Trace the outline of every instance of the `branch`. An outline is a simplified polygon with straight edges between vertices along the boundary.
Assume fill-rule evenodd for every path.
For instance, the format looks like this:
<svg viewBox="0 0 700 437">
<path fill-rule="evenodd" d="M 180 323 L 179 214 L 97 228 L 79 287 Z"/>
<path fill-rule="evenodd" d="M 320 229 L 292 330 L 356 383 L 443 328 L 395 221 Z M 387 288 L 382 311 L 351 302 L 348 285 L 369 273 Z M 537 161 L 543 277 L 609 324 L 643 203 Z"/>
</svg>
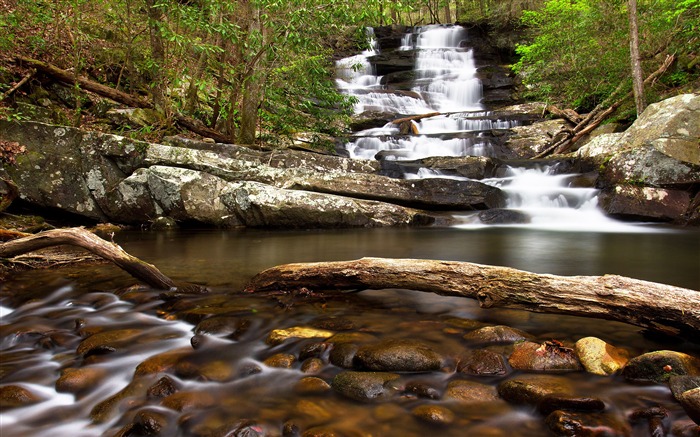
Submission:
<svg viewBox="0 0 700 437">
<path fill-rule="evenodd" d="M 37 70 L 33 69 L 23 77 L 16 85 L 6 92 L 0 97 L 0 102 L 2 102 L 3 101 L 14 93 L 32 78 L 36 72 L 36 71 Z"/>
<path fill-rule="evenodd" d="M 43 73 L 69 84 L 79 84 L 83 89 L 132 107 L 153 109 L 154 105 L 147 101 L 129 94 L 93 81 L 83 77 L 79 77 L 68 71 L 59 68 L 53 65 L 37 60 L 20 56 L 17 59 L 27 64 L 31 65 Z M 199 135 L 211 138 L 218 142 L 229 143 L 231 139 L 225 135 L 213 129 L 207 127 L 193 118 L 188 117 L 177 112 L 174 116 L 176 122 L 186 129 Z"/>
<path fill-rule="evenodd" d="M 9 241 L 0 244 L 0 257 L 7 258 L 13 257 L 48 247 L 66 244 L 83 248 L 107 260 L 112 262 L 135 278 L 156 289 L 171 290 L 176 288 L 203 291 L 204 287 L 192 284 L 178 284 L 162 273 L 154 266 L 139 259 L 129 254 L 116 244 L 109 242 L 82 228 L 67 228 L 50 230 Z"/>
<path fill-rule="evenodd" d="M 314 291 L 401 288 L 436 293 L 440 295 L 465 297 L 478 300 L 482 308 L 502 307 L 537 312 L 572 315 L 615 320 L 663 332 L 697 337 L 700 326 L 700 292 L 668 285 L 654 283 L 615 275 L 566 277 L 528 272 L 505 267 L 488 266 L 465 262 L 403 259 L 363 258 L 351 261 L 289 264 L 270 268 L 254 276 L 245 288 L 249 292 L 276 290 L 295 290 L 306 288 Z"/>
</svg>

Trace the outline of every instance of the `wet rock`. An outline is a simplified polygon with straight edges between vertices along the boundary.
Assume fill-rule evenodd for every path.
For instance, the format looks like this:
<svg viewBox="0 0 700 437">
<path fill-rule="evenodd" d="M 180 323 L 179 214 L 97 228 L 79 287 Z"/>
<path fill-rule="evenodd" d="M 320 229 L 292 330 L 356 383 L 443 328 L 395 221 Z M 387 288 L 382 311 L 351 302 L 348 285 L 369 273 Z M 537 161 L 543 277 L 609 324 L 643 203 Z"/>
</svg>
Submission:
<svg viewBox="0 0 700 437">
<path fill-rule="evenodd" d="M 529 215 L 520 211 L 505 209 L 491 209 L 489 210 L 483 211 L 478 214 L 479 220 L 484 224 L 496 225 L 511 224 L 523 224 L 530 223 L 531 219 Z"/>
<path fill-rule="evenodd" d="M 327 392 L 331 387 L 327 382 L 320 378 L 314 377 L 304 377 L 297 382 L 294 387 L 294 392 L 301 394 L 314 394 Z"/>
<path fill-rule="evenodd" d="M 171 377 L 167 376 L 163 376 L 154 384 L 148 388 L 147 393 L 147 397 L 154 399 L 161 399 L 166 397 L 174 393 L 179 390 L 179 384 L 174 381 Z"/>
<path fill-rule="evenodd" d="M 377 342 L 377 337 L 371 334 L 362 332 L 342 332 L 337 334 L 336 334 L 326 340 L 326 342 L 336 345 L 347 343 L 353 343 L 360 344 L 373 342 Z"/>
<path fill-rule="evenodd" d="M 512 135 L 506 140 L 505 147 L 511 150 L 520 158 L 531 158 L 542 152 L 550 142 L 552 137 L 558 133 L 562 127 L 567 126 L 567 121 L 560 119 L 556 119 L 538 122 L 528 125 L 515 127 L 511 128 Z"/>
<path fill-rule="evenodd" d="M 677 398 L 686 412 L 690 418 L 700 425 L 700 387 L 698 387 L 684 392 Z"/>
<path fill-rule="evenodd" d="M 624 367 L 629 358 L 629 353 L 625 349 L 617 348 L 596 337 L 585 337 L 577 341 L 575 345 L 575 351 L 581 363 L 587 372 L 604 376 L 614 374 Z"/>
<path fill-rule="evenodd" d="M 671 376 L 668 381 L 668 383 L 674 397 L 678 399 L 681 394 L 689 390 L 700 387 L 700 376 L 679 375 L 675 376 Z"/>
<path fill-rule="evenodd" d="M 303 362 L 301 366 L 301 371 L 304 373 L 318 373 L 324 368 L 324 363 L 321 359 L 317 358 L 309 358 Z"/>
<path fill-rule="evenodd" d="M 625 219 L 637 220 L 670 221 L 676 220 L 683 216 L 690 206 L 691 200 L 690 194 L 686 191 L 643 186 L 625 185 L 619 185 L 601 190 L 598 198 L 599 204 L 606 213 L 612 216 Z"/>
<path fill-rule="evenodd" d="M 444 362 L 442 356 L 423 343 L 412 340 L 386 340 L 375 344 L 360 347 L 354 357 L 353 363 L 356 368 L 377 371 L 402 372 L 423 372 L 439 370 Z"/>
<path fill-rule="evenodd" d="M 291 368 L 293 364 L 296 360 L 296 358 L 293 354 L 278 353 L 267 358 L 262 362 L 269 367 L 280 368 Z"/>
<path fill-rule="evenodd" d="M 379 372 L 364 372 L 346 371 L 336 375 L 331 385 L 336 392 L 352 399 L 363 402 L 382 401 L 390 399 L 395 393 L 395 389 L 389 383 L 395 380 L 399 379 L 399 375 L 393 373 Z"/>
<path fill-rule="evenodd" d="M 450 400 L 470 404 L 475 403 L 494 402 L 500 400 L 496 387 L 489 385 L 467 380 L 453 380 L 448 385 L 443 398 L 445 400 Z"/>
<path fill-rule="evenodd" d="M 162 216 L 158 216 L 150 222 L 150 229 L 153 230 L 158 231 L 176 229 L 180 228 L 178 222 L 174 218 Z M 142 209 L 149 209 L 147 208 L 139 208 Z"/>
<path fill-rule="evenodd" d="M 216 404 L 216 400 L 212 395 L 205 391 L 179 391 L 168 396 L 162 400 L 161 404 L 165 407 L 176 411 L 181 412 L 210 407 Z"/>
<path fill-rule="evenodd" d="M 341 343 L 334 346 L 330 353 L 329 357 L 329 361 L 334 365 L 343 368 L 349 369 L 353 367 L 354 358 L 356 354 L 359 349 L 359 346 L 353 343 Z"/>
<path fill-rule="evenodd" d="M 689 420 L 685 421 L 677 421 L 673 422 L 671 429 L 671 435 L 679 437 L 696 437 L 700 436 L 700 426 L 692 421 Z"/>
<path fill-rule="evenodd" d="M 177 349 L 158 354 L 148 358 L 137 366 L 134 375 L 139 376 L 158 373 L 173 373 L 178 363 L 185 358 L 192 355 L 192 348 L 185 348 Z"/>
<path fill-rule="evenodd" d="M 580 397 L 558 394 L 550 394 L 541 399 L 537 406 L 539 412 L 544 415 L 548 415 L 556 410 L 594 412 L 602 412 L 606 407 L 604 402 L 598 398 Z"/>
<path fill-rule="evenodd" d="M 331 345 L 330 343 L 326 342 L 318 342 L 309 344 L 303 347 L 299 354 L 299 360 L 303 361 L 309 358 L 318 358 L 322 356 L 327 352 Z"/>
<path fill-rule="evenodd" d="M 170 424 L 174 421 L 175 417 L 162 410 L 158 410 L 151 408 L 146 408 L 138 411 L 134 417 L 133 422 L 133 426 L 131 430 L 132 434 L 149 436 L 166 435 L 174 427 Z"/>
<path fill-rule="evenodd" d="M 503 325 L 498 325 L 496 326 L 489 326 L 472 331 L 464 335 L 464 339 L 473 344 L 492 344 L 515 343 L 521 341 L 533 339 L 534 337 L 523 331 Z"/>
<path fill-rule="evenodd" d="M 546 396 L 555 394 L 564 395 L 571 395 L 573 390 L 571 385 L 571 381 L 563 377 L 559 377 L 547 375 L 523 375 L 502 382 L 497 386 L 498 393 L 502 398 L 511 403 L 520 404 L 538 405 Z"/>
<path fill-rule="evenodd" d="M 254 363 L 246 363 L 240 367 L 238 371 L 238 377 L 244 378 L 245 377 L 262 373 L 263 371 L 262 367 Z"/>
<path fill-rule="evenodd" d="M 552 432 L 559 436 L 587 436 L 626 437 L 631 436 L 631 430 L 627 424 L 618 417 L 608 414 L 592 414 L 563 411 L 555 411 L 546 417 L 546 424 Z"/>
<path fill-rule="evenodd" d="M 142 399 L 148 390 L 149 379 L 142 377 L 135 377 L 128 385 L 118 392 L 106 399 L 100 402 L 93 407 L 90 413 L 90 418 L 93 423 L 104 423 L 108 421 L 118 414 L 121 405 L 129 400 L 139 399 L 139 401 L 134 401 L 130 406 L 136 406 L 143 402 Z"/>
<path fill-rule="evenodd" d="M 565 347 L 555 342 L 546 342 L 541 344 L 527 341 L 515 345 L 514 349 L 508 360 L 510 366 L 514 369 L 532 371 L 562 372 L 575 371 L 579 371 L 583 369 L 573 349 Z"/>
<path fill-rule="evenodd" d="M 184 369 L 180 368 L 181 363 L 176 366 L 176 374 L 179 376 L 206 381 L 210 381 L 223 382 L 232 380 L 235 376 L 234 370 L 232 366 L 228 361 L 220 360 L 213 360 L 200 364 L 186 363 L 191 365 Z"/>
<path fill-rule="evenodd" d="M 270 345 L 277 345 L 291 338 L 297 339 L 312 338 L 328 338 L 334 335 L 335 333 L 331 331 L 324 330 L 306 327 L 293 327 L 285 329 L 276 329 L 270 332 L 265 342 Z"/>
<path fill-rule="evenodd" d="M 17 385 L 7 385 L 0 387 L 0 410 L 4 410 L 26 406 L 41 402 L 44 400 L 41 396 L 24 387 Z"/>
<path fill-rule="evenodd" d="M 210 335 L 220 337 L 227 337 L 233 339 L 237 339 L 249 329 L 250 325 L 250 320 L 246 319 L 241 319 L 236 317 L 226 316 L 213 316 L 199 322 L 194 330 L 195 334 L 200 335 Z"/>
<path fill-rule="evenodd" d="M 503 355 L 495 352 L 484 349 L 478 349 L 469 351 L 461 355 L 458 360 L 457 371 L 461 373 L 478 376 L 499 376 L 504 375 L 509 372 L 509 368 Z"/>
<path fill-rule="evenodd" d="M 268 435 L 263 427 L 254 421 L 250 420 L 243 420 L 224 425 L 216 429 L 212 436 L 219 437 L 263 437 Z"/>
<path fill-rule="evenodd" d="M 476 320 L 453 317 L 444 321 L 446 325 L 462 329 L 469 330 L 475 330 L 487 326 L 483 322 Z"/>
<path fill-rule="evenodd" d="M 313 426 L 322 424 L 327 422 L 334 417 L 333 409 L 333 405 L 323 401 L 314 401 L 302 399 L 296 403 L 293 410 L 295 415 L 303 418 L 305 422 Z"/>
<path fill-rule="evenodd" d="M 138 329 L 124 329 L 120 330 L 113 330 L 100 332 L 90 336 L 81 342 L 78 346 L 76 352 L 80 355 L 85 355 L 94 350 L 93 354 L 98 354 L 101 347 L 103 351 L 105 348 L 109 348 L 113 351 L 130 344 L 132 340 L 142 334 L 142 331 Z"/>
<path fill-rule="evenodd" d="M 56 390 L 59 392 L 64 392 L 76 394 L 80 394 L 99 386 L 109 374 L 107 368 L 97 367 L 84 367 L 80 368 L 67 368 L 62 371 L 60 376 L 56 382 Z"/>
<path fill-rule="evenodd" d="M 641 422 L 646 422 L 647 428 L 648 426 L 649 435 L 654 436 L 664 436 L 668 434 L 668 425 L 667 420 L 669 416 L 669 411 L 665 408 L 659 406 L 637 409 L 628 415 L 629 422 L 633 424 Z"/>
<path fill-rule="evenodd" d="M 405 393 L 412 394 L 421 398 L 436 399 L 440 399 L 440 392 L 435 388 L 431 386 L 428 382 L 416 381 L 412 381 L 407 383 L 404 389 Z"/>
<path fill-rule="evenodd" d="M 412 415 L 421 421 L 426 422 L 432 425 L 438 425 L 445 426 L 454 422 L 455 418 L 455 414 L 450 410 L 444 406 L 438 405 L 427 404 L 425 405 L 421 405 L 415 408 L 411 412 Z"/>
<path fill-rule="evenodd" d="M 345 318 L 339 317 L 327 317 L 325 318 L 321 318 L 314 320 L 311 324 L 311 326 L 318 329 L 334 331 L 346 331 L 356 329 L 356 323 L 351 320 Z"/>
<path fill-rule="evenodd" d="M 622 371 L 622 376 L 626 379 L 632 381 L 651 381 L 659 383 L 666 383 L 672 376 L 681 375 L 700 376 L 700 359 L 694 357 L 683 353 L 665 350 L 648 353 L 641 355 L 630 360 Z"/>
</svg>

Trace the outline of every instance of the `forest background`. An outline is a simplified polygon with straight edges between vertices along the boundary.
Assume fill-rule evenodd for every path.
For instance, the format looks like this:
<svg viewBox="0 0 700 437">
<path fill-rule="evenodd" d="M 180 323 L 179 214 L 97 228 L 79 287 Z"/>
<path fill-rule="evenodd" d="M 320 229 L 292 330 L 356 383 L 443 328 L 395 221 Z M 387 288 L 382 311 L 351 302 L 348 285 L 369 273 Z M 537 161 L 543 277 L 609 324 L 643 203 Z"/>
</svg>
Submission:
<svg viewBox="0 0 700 437">
<path fill-rule="evenodd" d="M 520 98 L 545 101 L 586 113 L 600 103 L 610 102 L 632 90 L 633 68 L 636 61 L 640 77 L 645 77 L 672 55 L 675 63 L 659 79 L 645 87 L 640 97 L 645 105 L 667 96 L 700 90 L 700 0 L 422 0 L 407 2 L 396 0 L 369 0 L 361 2 L 341 0 L 0 0 L 0 94 L 0 118 L 19 119 L 24 115 L 6 98 L 22 77 L 32 77 L 33 61 L 42 61 L 121 92 L 143 99 L 153 116 L 152 121 L 129 133 L 153 140 L 174 132 L 179 121 L 194 122 L 238 144 L 284 144 L 301 132 L 312 132 L 311 143 L 343 133 L 352 110 L 353 99 L 338 92 L 334 83 L 334 60 L 365 49 L 365 26 L 390 25 L 416 25 L 457 22 L 491 31 L 522 83 Z M 76 80 L 66 121 L 75 126 L 93 122 L 92 104 Z M 632 121 L 640 108 L 632 103 L 618 110 L 617 119 Z M 29 98 L 40 99 L 40 85 Z"/>
</svg>

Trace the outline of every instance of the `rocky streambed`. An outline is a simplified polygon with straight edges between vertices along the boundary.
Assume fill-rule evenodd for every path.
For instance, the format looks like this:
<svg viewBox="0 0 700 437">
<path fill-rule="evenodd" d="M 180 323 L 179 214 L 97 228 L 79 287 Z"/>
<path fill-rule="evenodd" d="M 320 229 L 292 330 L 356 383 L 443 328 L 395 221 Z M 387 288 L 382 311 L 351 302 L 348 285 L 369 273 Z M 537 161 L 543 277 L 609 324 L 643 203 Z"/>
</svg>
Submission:
<svg viewBox="0 0 700 437">
<path fill-rule="evenodd" d="M 292 294 L 241 294 L 224 286 L 207 295 L 165 293 L 132 286 L 128 277 L 116 275 L 109 267 L 93 267 L 88 275 L 79 269 L 24 273 L 3 285 L 1 294 L 3 309 L 0 400 L 4 434 L 29 436 L 54 435 L 282 436 L 451 435 L 661 435 L 694 436 L 700 431 L 698 424 L 700 369 L 697 346 L 642 337 L 635 328 L 618 323 L 499 310 L 482 310 L 471 301 L 403 290 L 387 290 L 322 296 L 303 292 Z"/>
</svg>

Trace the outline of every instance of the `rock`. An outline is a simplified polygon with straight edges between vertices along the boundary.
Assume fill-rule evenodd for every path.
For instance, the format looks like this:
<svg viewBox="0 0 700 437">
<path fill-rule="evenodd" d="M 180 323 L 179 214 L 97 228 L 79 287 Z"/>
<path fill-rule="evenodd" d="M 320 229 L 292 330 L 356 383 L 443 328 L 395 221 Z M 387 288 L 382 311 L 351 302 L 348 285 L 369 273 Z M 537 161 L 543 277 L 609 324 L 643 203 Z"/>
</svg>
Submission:
<svg viewBox="0 0 700 437">
<path fill-rule="evenodd" d="M 534 337 L 529 334 L 517 329 L 502 325 L 498 325 L 496 326 L 489 326 L 477 329 L 466 334 L 463 338 L 469 342 L 475 344 L 498 344 L 515 343 L 521 341 L 533 339 Z"/>
<path fill-rule="evenodd" d="M 678 400 L 681 394 L 689 390 L 700 387 L 700 376 L 678 375 L 676 376 L 671 376 L 668 381 L 669 387 L 671 390 L 674 397 Z"/>
<path fill-rule="evenodd" d="M 455 414 L 450 410 L 444 406 L 438 405 L 425 404 L 414 408 L 411 412 L 413 416 L 422 421 L 434 425 L 446 426 L 454 422 L 455 418 Z"/>
<path fill-rule="evenodd" d="M 19 385 L 5 385 L 0 388 L 0 410 L 4 410 L 22 407 L 45 401 L 42 397 L 28 389 Z"/>
<path fill-rule="evenodd" d="M 6 210 L 18 196 L 19 192 L 16 185 L 11 181 L 0 179 L 0 212 Z"/>
<path fill-rule="evenodd" d="M 502 398 L 509 402 L 517 404 L 527 404 L 537 406 L 547 395 L 571 395 L 572 391 L 571 381 L 565 378 L 547 375 L 523 375 L 502 382 L 497 386 L 498 393 Z"/>
<path fill-rule="evenodd" d="M 250 326 L 250 320 L 229 316 L 214 316 L 205 319 L 198 323 L 194 330 L 196 335 L 210 335 L 220 337 L 226 337 L 236 340 L 247 331 Z"/>
<path fill-rule="evenodd" d="M 381 372 L 366 372 L 344 371 L 335 376 L 331 385 L 336 392 L 352 399 L 363 402 L 382 401 L 388 400 L 395 394 L 396 390 L 390 383 L 395 380 L 399 379 L 399 375 L 393 373 Z"/>
<path fill-rule="evenodd" d="M 108 369 L 101 367 L 83 367 L 81 368 L 69 368 L 63 369 L 60 376 L 56 382 L 56 391 L 71 393 L 78 395 L 93 389 L 103 383 L 104 379 L 109 376 Z"/>
<path fill-rule="evenodd" d="M 143 408 L 136 413 L 133 420 L 133 427 L 130 432 L 137 435 L 153 436 L 158 435 L 167 435 L 171 427 L 171 423 L 174 424 L 176 419 L 173 414 L 169 414 L 161 409 L 149 408 Z"/>
<path fill-rule="evenodd" d="M 510 129 L 512 133 L 505 143 L 504 147 L 511 149 L 520 158 L 531 158 L 542 152 L 549 143 L 552 137 L 564 126 L 568 126 L 567 121 L 560 119 L 555 119 L 538 122 L 529 125 L 514 127 Z"/>
<path fill-rule="evenodd" d="M 689 209 L 691 201 L 690 194 L 685 191 L 650 187 L 644 186 L 618 185 L 613 187 L 602 190 L 598 198 L 599 205 L 608 215 L 625 219 L 655 221 L 668 221 L 679 220 Z"/>
<path fill-rule="evenodd" d="M 294 387 L 294 392 L 301 394 L 314 394 L 327 392 L 331 387 L 327 382 L 320 378 L 314 377 L 304 377 L 297 382 Z"/>
<path fill-rule="evenodd" d="M 412 340 L 386 340 L 378 343 L 360 347 L 354 357 L 353 362 L 355 368 L 377 371 L 400 372 L 425 372 L 439 370 L 444 362 L 442 356 L 423 343 Z"/>
<path fill-rule="evenodd" d="M 141 377 L 137 374 L 128 385 L 118 392 L 111 396 L 101 401 L 94 406 L 90 412 L 90 420 L 95 423 L 103 423 L 107 422 L 115 416 L 119 411 L 121 405 L 128 400 L 132 400 L 131 407 L 139 404 L 137 399 L 142 399 L 147 392 L 149 379 Z"/>
<path fill-rule="evenodd" d="M 440 393 L 437 389 L 432 386 L 428 382 L 416 381 L 412 381 L 407 383 L 404 390 L 404 393 L 414 395 L 418 397 L 432 399 L 440 399 Z"/>
<path fill-rule="evenodd" d="M 339 367 L 348 369 L 353 368 L 354 357 L 359 349 L 359 346 L 353 343 L 341 343 L 339 344 L 335 344 L 331 350 L 329 357 L 329 361 L 334 365 Z"/>
<path fill-rule="evenodd" d="M 457 372 L 478 376 L 499 376 L 504 375 L 510 371 L 505 359 L 501 354 L 484 349 L 478 349 L 466 352 L 459 357 L 457 368 Z"/>
<path fill-rule="evenodd" d="M 124 109 L 120 108 L 114 108 L 106 111 L 106 117 L 114 124 L 118 126 L 128 127 L 128 129 L 136 129 L 148 126 L 153 126 L 161 123 L 162 122 L 160 114 L 156 111 L 152 109 L 142 108 L 128 108 Z"/>
<path fill-rule="evenodd" d="M 318 358 L 323 356 L 331 347 L 332 343 L 326 342 L 318 342 L 305 345 L 299 353 L 299 360 L 303 361 L 309 358 Z"/>
<path fill-rule="evenodd" d="M 334 332 L 320 329 L 298 326 L 300 327 L 294 327 L 283 329 L 276 329 L 270 332 L 265 342 L 270 345 L 275 345 L 280 344 L 291 338 L 297 339 L 320 338 L 328 338 L 334 335 Z"/>
<path fill-rule="evenodd" d="M 671 435 L 681 437 L 696 437 L 700 436 L 700 426 L 692 421 L 688 420 L 679 420 L 673 422 L 671 429 Z"/>
<path fill-rule="evenodd" d="M 161 403 L 165 407 L 180 412 L 184 412 L 192 410 L 210 407 L 216 404 L 216 398 L 206 391 L 179 391 L 164 398 Z"/>
<path fill-rule="evenodd" d="M 163 376 L 154 384 L 148 388 L 147 393 L 147 397 L 154 399 L 161 399 L 166 397 L 174 393 L 179 390 L 179 384 L 174 381 L 171 377 L 167 376 Z"/>
<path fill-rule="evenodd" d="M 582 367 L 573 349 L 564 347 L 554 342 L 536 343 L 527 341 L 515 345 L 513 352 L 507 361 L 514 369 L 532 371 L 563 372 L 574 371 L 581 371 Z"/>
<path fill-rule="evenodd" d="M 88 337 L 79 344 L 76 351 L 80 355 L 85 355 L 98 348 L 109 348 L 113 351 L 122 347 L 130 344 L 132 340 L 144 333 L 139 329 L 123 329 L 121 330 L 113 330 L 97 333 Z"/>
<path fill-rule="evenodd" d="M 309 358 L 303 362 L 300 369 L 304 373 L 319 373 L 324 368 L 324 363 L 321 359 L 317 358 Z"/>
<path fill-rule="evenodd" d="M 605 403 L 599 398 L 579 397 L 568 395 L 554 394 L 550 394 L 541 399 L 537 406 L 539 412 L 545 416 L 557 410 L 593 412 L 602 412 L 606 408 Z"/>
<path fill-rule="evenodd" d="M 406 169 L 414 169 L 422 167 L 434 170 L 438 170 L 445 174 L 464 177 L 478 180 L 495 176 L 495 170 L 499 166 L 499 162 L 492 158 L 480 156 L 465 156 L 461 157 L 429 157 L 414 161 L 394 161 L 399 168 Z"/>
<path fill-rule="evenodd" d="M 443 398 L 446 401 L 450 400 L 468 404 L 476 403 L 493 402 L 500 400 L 497 390 L 494 386 L 466 380 L 453 380 L 448 385 Z"/>
<path fill-rule="evenodd" d="M 678 397 L 680 403 L 690 418 L 696 423 L 700 425 L 700 386 L 695 388 L 684 392 Z"/>
<path fill-rule="evenodd" d="M 561 411 L 555 411 L 546 417 L 546 423 L 549 428 L 555 435 L 562 436 L 593 436 L 628 437 L 632 435 L 630 427 L 618 417 L 611 414 L 596 414 Z"/>
<path fill-rule="evenodd" d="M 135 370 L 135 375 L 139 376 L 158 373 L 164 373 L 173 372 L 179 362 L 192 354 L 192 348 L 184 348 L 172 350 L 149 357 L 138 365 Z"/>
<path fill-rule="evenodd" d="M 520 211 L 507 209 L 489 209 L 491 210 L 481 211 L 478 215 L 479 219 L 482 223 L 492 225 L 515 224 L 523 224 L 530 223 L 531 219 L 529 215 Z"/>
<path fill-rule="evenodd" d="M 271 356 L 265 359 L 262 363 L 269 367 L 280 368 L 291 368 L 293 364 L 296 360 L 296 357 L 291 354 L 279 353 Z"/>
<path fill-rule="evenodd" d="M 577 341 L 575 345 L 575 351 L 581 363 L 587 372 L 604 376 L 614 374 L 623 368 L 629 359 L 629 354 L 626 350 L 615 347 L 595 337 L 586 337 Z"/>
<path fill-rule="evenodd" d="M 672 376 L 681 375 L 700 376 L 700 359 L 683 353 L 665 350 L 648 353 L 641 355 L 630 360 L 622 371 L 622 376 L 626 379 L 632 381 L 652 381 L 658 383 L 666 383 Z"/>
</svg>

